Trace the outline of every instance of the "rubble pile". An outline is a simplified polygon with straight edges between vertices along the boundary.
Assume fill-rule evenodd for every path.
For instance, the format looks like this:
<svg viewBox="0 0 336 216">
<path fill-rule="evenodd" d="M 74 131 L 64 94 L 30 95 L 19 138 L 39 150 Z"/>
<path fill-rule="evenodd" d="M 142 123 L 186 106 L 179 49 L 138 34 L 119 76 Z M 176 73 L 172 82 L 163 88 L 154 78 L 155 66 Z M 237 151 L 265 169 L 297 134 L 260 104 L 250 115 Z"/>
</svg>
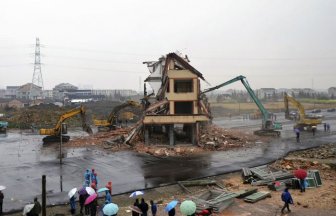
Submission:
<svg viewBox="0 0 336 216">
<path fill-rule="evenodd" d="M 261 138 L 254 135 L 250 132 L 245 132 L 238 130 L 227 129 L 221 128 L 215 125 L 207 125 L 201 129 L 200 143 L 199 146 L 205 149 L 210 150 L 220 150 L 218 151 L 234 148 L 243 147 L 247 147 L 251 146 L 258 140 Z"/>
<path fill-rule="evenodd" d="M 321 175 L 323 179 L 332 180 L 336 174 L 336 163 L 335 156 L 332 150 L 335 149 L 335 144 L 327 144 L 329 145 L 324 145 L 318 148 L 311 149 L 297 152 L 290 153 L 286 158 L 276 161 L 272 166 L 276 168 L 292 171 L 299 169 L 322 170 Z"/>
<path fill-rule="evenodd" d="M 332 158 L 336 158 L 336 145 L 334 144 L 327 144 L 329 145 L 324 145 L 317 149 L 316 148 L 303 151 L 304 152 L 295 152 L 291 153 L 291 156 L 296 157 L 301 156 L 299 157 L 310 158 L 323 159 Z"/>
<path fill-rule="evenodd" d="M 121 128 L 107 132 L 101 132 L 90 136 L 80 137 L 77 138 L 69 141 L 66 145 L 66 146 L 71 147 L 81 147 L 94 146 L 101 147 L 107 149 L 110 147 L 114 149 L 116 149 L 112 147 L 117 143 L 116 148 L 121 148 L 121 144 L 123 144 L 123 140 L 126 135 L 130 132 L 132 128 L 129 127 L 125 128 Z"/>
</svg>

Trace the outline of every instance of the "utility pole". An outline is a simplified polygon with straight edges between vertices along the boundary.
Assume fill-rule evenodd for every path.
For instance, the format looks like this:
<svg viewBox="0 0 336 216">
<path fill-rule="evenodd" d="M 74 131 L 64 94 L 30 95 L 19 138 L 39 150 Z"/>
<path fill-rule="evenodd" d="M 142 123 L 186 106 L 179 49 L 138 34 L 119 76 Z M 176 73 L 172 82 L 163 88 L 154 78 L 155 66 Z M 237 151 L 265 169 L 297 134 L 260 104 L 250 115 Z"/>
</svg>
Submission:
<svg viewBox="0 0 336 216">
<path fill-rule="evenodd" d="M 46 176 L 44 175 L 42 175 L 42 216 L 46 216 Z"/>
<path fill-rule="evenodd" d="M 60 133 L 60 141 L 59 152 L 60 162 L 60 166 L 62 166 L 62 138 L 63 140 L 62 136 L 63 130 L 62 132 L 64 123 L 61 124 Z"/>
<path fill-rule="evenodd" d="M 36 38 L 35 53 L 34 71 L 32 81 L 32 83 L 36 85 L 41 87 L 43 91 L 44 87 L 42 75 L 41 66 L 41 61 L 40 46 L 40 42 L 39 38 Z"/>
</svg>

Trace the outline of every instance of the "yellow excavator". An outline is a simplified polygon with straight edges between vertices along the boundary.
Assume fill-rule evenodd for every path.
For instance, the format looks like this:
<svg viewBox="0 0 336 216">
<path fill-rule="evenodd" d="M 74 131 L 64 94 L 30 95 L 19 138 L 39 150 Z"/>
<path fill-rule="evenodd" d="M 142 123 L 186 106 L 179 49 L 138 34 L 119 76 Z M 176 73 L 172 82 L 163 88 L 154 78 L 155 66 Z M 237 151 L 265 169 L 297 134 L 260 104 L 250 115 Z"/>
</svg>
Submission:
<svg viewBox="0 0 336 216">
<path fill-rule="evenodd" d="M 312 127 L 322 123 L 322 117 L 320 116 L 308 116 L 305 114 L 305 110 L 302 104 L 293 97 L 286 93 L 284 94 L 285 114 L 285 118 L 290 120 L 294 119 L 290 117 L 289 108 L 289 101 L 298 111 L 298 115 L 297 117 L 293 117 L 296 122 L 295 128 L 303 129 L 305 128 L 308 130 L 312 129 Z"/>
<path fill-rule="evenodd" d="M 80 114 L 82 119 L 82 124 L 83 130 L 90 134 L 92 134 L 93 133 L 91 127 L 87 124 L 85 115 L 86 111 L 85 107 L 81 105 L 81 106 L 68 111 L 64 113 L 60 116 L 58 121 L 54 128 L 46 129 L 40 129 L 40 135 L 48 135 L 42 139 L 44 144 L 49 143 L 56 142 L 60 142 L 62 136 L 62 141 L 65 142 L 69 141 L 70 137 L 71 136 L 65 136 L 62 134 L 67 134 L 67 130 L 66 125 L 62 124 L 65 120 L 74 116 Z"/>
<path fill-rule="evenodd" d="M 94 119 L 94 125 L 98 127 L 98 131 L 105 131 L 115 129 L 116 121 L 118 117 L 118 112 L 123 109 L 127 107 L 133 107 L 142 108 L 141 104 L 137 102 L 130 100 L 124 103 L 117 106 L 113 108 L 112 112 L 111 112 L 106 120 L 102 120 Z"/>
</svg>

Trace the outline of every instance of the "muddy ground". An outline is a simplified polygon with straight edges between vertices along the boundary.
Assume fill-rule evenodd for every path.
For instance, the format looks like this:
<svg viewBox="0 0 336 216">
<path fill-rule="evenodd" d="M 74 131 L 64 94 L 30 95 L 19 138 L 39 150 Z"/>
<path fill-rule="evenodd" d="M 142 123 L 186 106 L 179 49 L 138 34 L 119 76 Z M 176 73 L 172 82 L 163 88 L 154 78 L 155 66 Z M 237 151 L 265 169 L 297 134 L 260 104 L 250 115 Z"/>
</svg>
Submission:
<svg viewBox="0 0 336 216">
<path fill-rule="evenodd" d="M 286 157 L 275 162 L 270 165 L 290 171 L 290 172 L 298 168 L 311 169 L 319 169 L 322 180 L 322 186 L 317 188 L 307 189 L 305 193 L 302 193 L 298 190 L 290 190 L 294 201 L 294 205 L 290 206 L 292 211 L 289 215 L 336 215 L 336 143 L 332 144 L 326 145 L 317 148 L 291 153 Z M 271 191 L 272 197 L 260 201 L 254 204 L 244 202 L 243 200 L 238 199 L 228 208 L 221 213 L 212 215 L 259 215 L 263 216 L 274 215 L 281 215 L 280 210 L 283 204 L 280 198 L 282 191 Z M 176 199 L 182 201 L 186 199 L 191 195 L 196 195 L 207 190 L 207 187 L 187 187 L 193 194 L 187 194 L 177 185 L 161 187 L 153 189 L 146 190 L 144 197 L 148 202 L 152 199 L 159 204 L 159 216 L 168 214 L 164 210 L 165 205 L 171 200 Z M 247 184 L 243 184 L 240 172 L 213 177 L 211 177 L 231 191 L 237 191 L 243 189 L 257 187 Z M 129 198 L 129 194 L 114 195 L 112 201 L 118 204 L 120 209 L 118 215 L 121 216 L 131 215 L 128 207 L 132 204 L 134 200 Z M 55 206 L 47 208 L 47 215 L 70 215 L 69 210 L 69 206 Z M 258 190 L 263 191 L 270 191 L 266 186 L 257 186 Z M 14 216 L 22 215 L 22 213 L 10 214 Z M 104 200 L 100 199 L 98 203 L 102 204 Z M 177 207 L 177 216 L 181 215 Z"/>
</svg>

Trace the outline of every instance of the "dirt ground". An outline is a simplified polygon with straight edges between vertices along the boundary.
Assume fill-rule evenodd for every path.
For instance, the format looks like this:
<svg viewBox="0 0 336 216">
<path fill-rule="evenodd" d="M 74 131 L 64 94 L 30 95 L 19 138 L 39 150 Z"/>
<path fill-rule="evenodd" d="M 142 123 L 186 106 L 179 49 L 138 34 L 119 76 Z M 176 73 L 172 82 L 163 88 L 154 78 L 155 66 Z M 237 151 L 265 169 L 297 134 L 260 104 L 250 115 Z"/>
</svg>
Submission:
<svg viewBox="0 0 336 216">
<path fill-rule="evenodd" d="M 286 157 L 269 165 L 291 171 L 299 168 L 310 169 L 319 169 L 322 180 L 322 187 L 307 189 L 305 193 L 302 193 L 298 190 L 290 190 L 295 204 L 290 206 L 292 211 L 289 215 L 304 215 L 308 216 L 323 215 L 336 215 L 336 143 L 312 149 L 298 152 L 291 153 Z M 281 208 L 283 204 L 280 198 L 282 191 L 271 191 L 271 198 L 267 198 L 254 204 L 247 203 L 240 199 L 236 199 L 232 205 L 219 214 L 212 215 L 230 215 L 235 216 L 241 215 L 245 216 L 252 215 L 259 215 L 263 216 L 274 215 L 281 215 Z M 187 194 L 177 184 L 175 185 L 160 187 L 146 190 L 144 197 L 146 201 L 153 200 L 158 203 L 158 216 L 167 215 L 164 208 L 167 203 L 175 199 L 182 201 L 193 195 L 197 195 L 209 189 L 206 187 L 187 187 L 193 193 Z M 211 177 L 230 191 L 237 191 L 243 189 L 257 187 L 259 191 L 270 191 L 266 186 L 252 186 L 249 184 L 243 184 L 240 172 L 213 177 Z M 131 215 L 129 207 L 134 201 L 134 199 L 130 199 L 128 194 L 114 195 L 111 201 L 119 205 L 119 211 L 118 216 L 127 216 Z M 47 208 L 47 215 L 70 215 L 68 205 L 64 206 L 55 206 Z M 181 216 L 178 206 L 176 216 Z M 21 213 L 10 214 L 14 216 L 22 215 Z M 103 199 L 99 199 L 99 204 L 103 204 Z"/>
</svg>

